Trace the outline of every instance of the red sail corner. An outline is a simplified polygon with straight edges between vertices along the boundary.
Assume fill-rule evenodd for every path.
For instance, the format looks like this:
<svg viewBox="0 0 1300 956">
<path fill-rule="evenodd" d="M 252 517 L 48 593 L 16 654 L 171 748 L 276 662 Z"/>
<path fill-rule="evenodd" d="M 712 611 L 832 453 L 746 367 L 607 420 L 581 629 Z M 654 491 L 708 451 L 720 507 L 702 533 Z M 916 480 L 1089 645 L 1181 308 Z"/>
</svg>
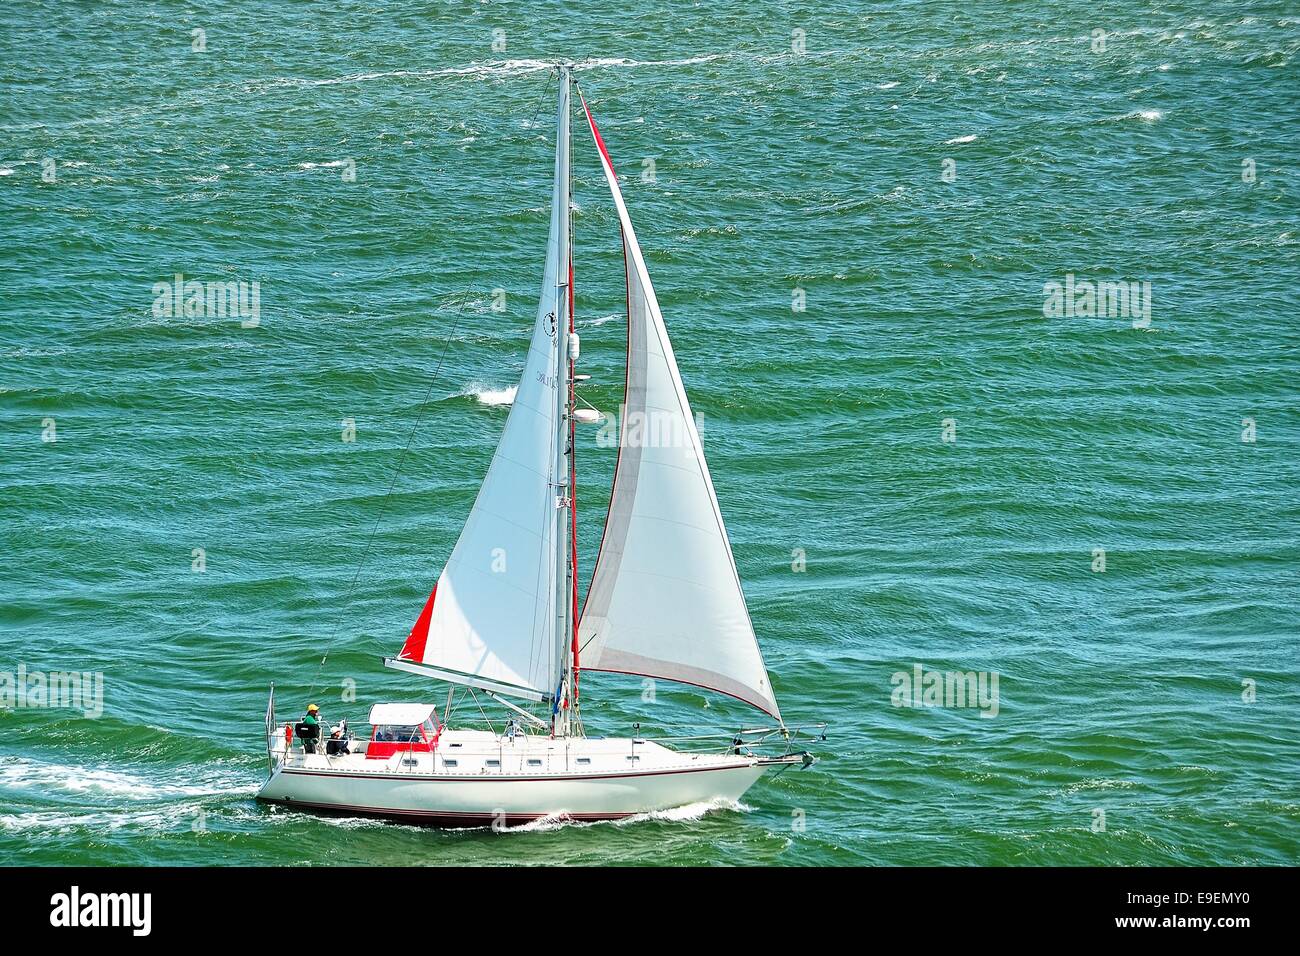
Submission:
<svg viewBox="0 0 1300 956">
<path fill-rule="evenodd" d="M 583 96 L 579 90 L 579 96 L 587 119 L 595 141 L 605 161 L 608 165 L 611 171 L 615 169 L 602 138 Z"/>
<path fill-rule="evenodd" d="M 398 659 L 422 662 L 430 628 L 432 612 L 435 600 L 437 586 L 436 583 L 420 615 L 412 629 L 402 649 L 398 655 Z"/>
</svg>

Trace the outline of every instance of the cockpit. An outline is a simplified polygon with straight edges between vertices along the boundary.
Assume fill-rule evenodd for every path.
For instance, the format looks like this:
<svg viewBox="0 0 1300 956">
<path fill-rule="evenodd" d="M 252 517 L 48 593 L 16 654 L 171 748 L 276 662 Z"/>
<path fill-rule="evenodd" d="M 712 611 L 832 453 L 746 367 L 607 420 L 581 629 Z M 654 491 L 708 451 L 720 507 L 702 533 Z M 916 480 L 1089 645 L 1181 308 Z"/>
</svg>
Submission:
<svg viewBox="0 0 1300 956">
<path fill-rule="evenodd" d="M 365 752 L 367 759 L 385 759 L 396 753 L 433 753 L 442 727 L 431 705 L 391 704 L 379 704 L 372 707 L 370 718 L 372 734 Z"/>
</svg>

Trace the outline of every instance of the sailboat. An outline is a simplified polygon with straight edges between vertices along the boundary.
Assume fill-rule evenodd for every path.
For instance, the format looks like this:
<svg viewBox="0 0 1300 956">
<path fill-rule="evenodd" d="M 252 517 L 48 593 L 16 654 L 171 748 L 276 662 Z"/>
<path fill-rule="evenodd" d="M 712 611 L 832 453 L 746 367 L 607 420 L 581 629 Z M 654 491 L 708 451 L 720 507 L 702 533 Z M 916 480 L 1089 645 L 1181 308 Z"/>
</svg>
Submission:
<svg viewBox="0 0 1300 956">
<path fill-rule="evenodd" d="M 375 704 L 368 716 L 370 732 L 355 737 L 345 726 L 325 741 L 309 725 L 277 722 L 273 686 L 265 720 L 270 773 L 257 799 L 298 809 L 371 816 L 442 826 L 512 826 L 543 818 L 606 820 L 699 804 L 720 806 L 737 801 L 770 767 L 809 766 L 816 758 L 794 748 L 799 739 L 825 739 L 824 724 L 791 727 L 784 723 L 753 628 L 719 505 L 669 337 L 608 151 L 580 89 L 579 97 L 621 225 L 626 277 L 627 367 L 618 456 L 603 534 L 585 604 L 578 606 L 575 424 L 585 417 L 575 403 L 580 342 L 574 324 L 570 175 L 571 64 L 558 65 L 557 133 L 550 229 L 541 295 L 523 374 L 494 456 L 465 526 L 401 650 L 384 665 L 450 685 L 446 710 L 432 703 Z M 710 736 L 653 740 L 638 734 L 621 738 L 588 736 L 582 722 L 580 675 L 594 670 L 690 684 L 736 698 L 770 716 L 774 724 Z M 448 726 L 456 692 L 504 709 L 501 721 L 484 729 Z"/>
</svg>

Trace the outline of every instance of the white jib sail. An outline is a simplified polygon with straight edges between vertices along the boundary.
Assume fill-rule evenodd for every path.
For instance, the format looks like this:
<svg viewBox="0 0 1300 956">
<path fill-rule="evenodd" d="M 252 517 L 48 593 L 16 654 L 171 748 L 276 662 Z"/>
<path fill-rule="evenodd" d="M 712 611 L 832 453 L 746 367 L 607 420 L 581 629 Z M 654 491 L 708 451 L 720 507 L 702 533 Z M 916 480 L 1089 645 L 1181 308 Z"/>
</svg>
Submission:
<svg viewBox="0 0 1300 956">
<path fill-rule="evenodd" d="M 393 666 L 407 662 L 438 670 L 432 676 L 537 699 L 554 693 L 559 677 L 560 658 L 556 650 L 556 536 L 568 513 L 557 508 L 555 481 L 558 433 L 558 347 L 567 328 L 559 299 L 559 283 L 567 274 L 567 240 L 564 234 L 567 175 L 568 95 L 562 91 L 559 115 L 561 138 L 557 151 L 551 223 L 540 303 L 525 367 L 495 455 L 464 528 L 421 615 Z"/>
<path fill-rule="evenodd" d="M 629 673 L 698 685 L 736 697 L 779 718 L 779 711 L 749 616 L 722 516 L 669 338 L 611 162 L 589 111 L 587 115 L 621 224 L 627 277 L 628 331 L 628 372 L 619 451 L 608 520 L 578 630 L 582 668 Z"/>
</svg>

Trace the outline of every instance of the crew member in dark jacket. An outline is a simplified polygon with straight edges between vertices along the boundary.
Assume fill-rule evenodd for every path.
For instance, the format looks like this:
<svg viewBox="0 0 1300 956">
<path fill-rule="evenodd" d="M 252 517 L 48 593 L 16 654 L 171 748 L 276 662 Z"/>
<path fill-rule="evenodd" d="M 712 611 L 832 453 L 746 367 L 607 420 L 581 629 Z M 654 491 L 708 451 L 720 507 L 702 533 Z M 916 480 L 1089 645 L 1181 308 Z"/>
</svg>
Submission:
<svg viewBox="0 0 1300 956">
<path fill-rule="evenodd" d="M 321 729 L 320 708 L 314 703 L 308 706 L 306 715 L 301 722 L 301 724 L 314 729 L 314 733 L 308 730 L 309 736 L 301 736 L 305 753 L 316 753 L 316 743 L 321 737 Z"/>
</svg>

